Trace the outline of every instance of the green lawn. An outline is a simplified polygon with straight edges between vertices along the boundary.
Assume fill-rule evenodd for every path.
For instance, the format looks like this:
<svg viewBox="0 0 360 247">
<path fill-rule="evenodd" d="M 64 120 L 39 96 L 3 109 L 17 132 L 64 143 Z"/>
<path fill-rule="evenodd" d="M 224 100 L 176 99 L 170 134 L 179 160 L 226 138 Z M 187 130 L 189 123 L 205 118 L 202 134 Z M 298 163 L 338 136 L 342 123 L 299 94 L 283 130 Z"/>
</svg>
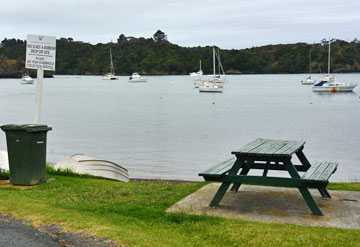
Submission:
<svg viewBox="0 0 360 247">
<path fill-rule="evenodd" d="M 257 223 L 247 221 L 206 216 L 197 216 L 174 213 L 165 213 L 166 209 L 180 199 L 204 185 L 206 183 L 188 184 L 146 183 L 124 183 L 100 179 L 53 175 L 55 181 L 26 189 L 0 188 L 0 213 L 5 214 L 9 213 L 17 217 L 32 219 L 34 225 L 45 224 L 58 224 L 68 231 L 86 231 L 98 236 L 108 238 L 120 244 L 132 246 L 289 246 L 360 246 L 360 230 L 349 230 L 329 228 L 309 227 L 286 224 Z M 330 186 L 330 188 L 360 190 L 360 183 L 355 183 L 350 186 L 338 183 Z"/>
</svg>

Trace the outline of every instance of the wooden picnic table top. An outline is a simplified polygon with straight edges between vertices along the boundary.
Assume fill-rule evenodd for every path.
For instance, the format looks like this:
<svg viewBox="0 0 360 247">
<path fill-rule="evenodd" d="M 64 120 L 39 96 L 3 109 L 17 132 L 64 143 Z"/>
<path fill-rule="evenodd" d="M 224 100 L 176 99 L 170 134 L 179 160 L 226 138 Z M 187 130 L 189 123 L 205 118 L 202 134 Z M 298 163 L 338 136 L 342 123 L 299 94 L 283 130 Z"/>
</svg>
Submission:
<svg viewBox="0 0 360 247">
<path fill-rule="evenodd" d="M 237 156 L 260 156 L 281 157 L 291 157 L 295 153 L 302 149 L 306 141 L 296 141 L 278 140 L 258 138 L 237 150 L 231 152 Z"/>
</svg>

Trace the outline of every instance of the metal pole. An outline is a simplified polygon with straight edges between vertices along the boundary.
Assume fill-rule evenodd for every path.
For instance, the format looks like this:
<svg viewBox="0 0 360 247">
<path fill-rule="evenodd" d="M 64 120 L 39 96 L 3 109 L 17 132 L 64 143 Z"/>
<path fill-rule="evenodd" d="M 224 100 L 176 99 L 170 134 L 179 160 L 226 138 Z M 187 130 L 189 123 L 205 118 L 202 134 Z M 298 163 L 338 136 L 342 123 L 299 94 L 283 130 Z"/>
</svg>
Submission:
<svg viewBox="0 0 360 247">
<path fill-rule="evenodd" d="M 44 71 L 40 69 L 38 69 L 37 72 L 37 84 L 36 91 L 35 108 L 35 118 L 34 120 L 35 124 L 39 124 L 40 122 L 41 105 L 42 93 L 43 81 L 43 77 Z"/>
</svg>

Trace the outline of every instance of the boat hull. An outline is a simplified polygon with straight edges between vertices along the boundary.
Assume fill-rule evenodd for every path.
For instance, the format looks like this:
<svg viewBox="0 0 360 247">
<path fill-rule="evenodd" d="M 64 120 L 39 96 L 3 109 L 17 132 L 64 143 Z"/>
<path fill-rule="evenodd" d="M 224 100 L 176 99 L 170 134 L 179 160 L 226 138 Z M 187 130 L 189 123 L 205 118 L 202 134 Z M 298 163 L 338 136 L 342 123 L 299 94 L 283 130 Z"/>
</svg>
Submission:
<svg viewBox="0 0 360 247">
<path fill-rule="evenodd" d="M 319 92 L 349 92 L 353 91 L 353 89 L 357 86 L 355 85 L 353 86 L 315 86 L 311 89 L 314 91 Z"/>
<path fill-rule="evenodd" d="M 307 80 L 303 80 L 300 82 L 304 85 L 312 85 L 317 81 L 315 80 L 305 79 Z"/>
<path fill-rule="evenodd" d="M 146 79 L 142 79 L 140 80 L 129 80 L 129 82 L 134 83 L 144 83 L 148 81 Z"/>
<path fill-rule="evenodd" d="M 82 174 L 89 174 L 95 176 L 119 181 L 128 182 L 129 180 L 129 175 L 127 169 L 117 164 L 110 161 L 95 159 L 91 157 L 86 156 L 77 154 L 67 158 L 61 161 L 54 165 L 54 169 L 69 169 L 77 173 Z"/>
<path fill-rule="evenodd" d="M 223 92 L 223 88 L 219 87 L 204 87 L 200 86 L 199 88 L 199 92 L 203 92 L 216 93 L 221 93 Z"/>
</svg>

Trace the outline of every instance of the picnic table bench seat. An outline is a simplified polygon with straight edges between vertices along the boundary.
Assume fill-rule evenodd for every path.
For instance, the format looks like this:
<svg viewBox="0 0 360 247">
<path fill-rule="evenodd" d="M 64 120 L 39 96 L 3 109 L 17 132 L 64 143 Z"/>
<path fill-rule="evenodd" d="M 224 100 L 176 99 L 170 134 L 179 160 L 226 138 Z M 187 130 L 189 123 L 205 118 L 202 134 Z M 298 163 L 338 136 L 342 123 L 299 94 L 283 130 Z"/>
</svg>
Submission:
<svg viewBox="0 0 360 247">
<path fill-rule="evenodd" d="M 331 162 L 316 162 L 306 171 L 301 178 L 304 180 L 315 181 L 320 182 L 327 183 L 331 175 L 336 171 L 338 164 L 339 163 Z"/>
<path fill-rule="evenodd" d="M 203 176 L 206 182 L 207 181 L 212 181 L 212 178 L 219 178 L 226 174 L 232 167 L 237 158 L 233 157 L 213 166 L 210 168 L 200 173 L 199 172 L 199 176 Z"/>
</svg>

